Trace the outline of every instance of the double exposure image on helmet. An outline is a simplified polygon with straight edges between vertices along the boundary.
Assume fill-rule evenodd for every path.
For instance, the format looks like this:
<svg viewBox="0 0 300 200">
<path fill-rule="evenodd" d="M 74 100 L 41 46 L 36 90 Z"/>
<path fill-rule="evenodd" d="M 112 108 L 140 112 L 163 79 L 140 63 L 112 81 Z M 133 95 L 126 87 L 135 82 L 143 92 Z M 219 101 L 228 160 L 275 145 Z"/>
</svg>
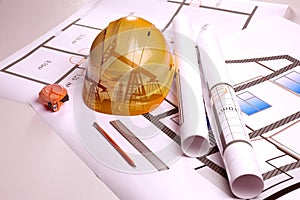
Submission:
<svg viewBox="0 0 300 200">
<path fill-rule="evenodd" d="M 173 61 L 172 54 L 164 37 L 160 30 L 156 28 L 153 24 L 139 17 L 133 16 L 127 16 L 111 22 L 107 27 L 100 32 L 93 42 L 91 47 L 89 56 L 86 62 L 87 68 L 83 86 L 83 98 L 86 105 L 91 109 L 95 111 L 107 114 L 122 115 L 139 115 L 147 113 L 157 108 L 167 95 L 171 87 L 175 72 L 175 67 Z"/>
</svg>

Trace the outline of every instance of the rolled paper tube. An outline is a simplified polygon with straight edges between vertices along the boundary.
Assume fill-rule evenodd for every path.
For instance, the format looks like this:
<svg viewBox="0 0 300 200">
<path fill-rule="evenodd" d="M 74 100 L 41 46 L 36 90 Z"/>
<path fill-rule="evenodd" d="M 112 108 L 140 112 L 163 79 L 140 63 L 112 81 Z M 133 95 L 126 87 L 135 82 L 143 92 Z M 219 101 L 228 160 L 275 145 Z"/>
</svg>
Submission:
<svg viewBox="0 0 300 200">
<path fill-rule="evenodd" d="M 200 70 L 204 74 L 206 90 L 204 88 L 204 100 L 209 120 L 221 155 L 226 169 L 231 190 L 235 196 L 245 199 L 253 198 L 259 195 L 262 191 L 264 187 L 264 183 L 254 151 L 249 136 L 246 131 L 246 127 L 242 118 L 242 114 L 233 88 L 227 72 L 224 59 L 219 46 L 218 40 L 210 29 L 210 27 L 206 27 L 206 30 L 201 31 L 197 40 L 201 63 Z"/>
<path fill-rule="evenodd" d="M 175 63 L 178 67 L 177 86 L 179 100 L 180 120 L 180 127 L 181 147 L 184 154 L 191 157 L 199 157 L 208 153 L 209 147 L 209 138 L 204 104 L 202 96 L 202 91 L 201 80 L 197 56 L 195 48 L 195 42 L 193 39 L 193 33 L 191 23 L 187 15 L 178 15 L 173 19 L 174 41 L 174 53 Z"/>
</svg>

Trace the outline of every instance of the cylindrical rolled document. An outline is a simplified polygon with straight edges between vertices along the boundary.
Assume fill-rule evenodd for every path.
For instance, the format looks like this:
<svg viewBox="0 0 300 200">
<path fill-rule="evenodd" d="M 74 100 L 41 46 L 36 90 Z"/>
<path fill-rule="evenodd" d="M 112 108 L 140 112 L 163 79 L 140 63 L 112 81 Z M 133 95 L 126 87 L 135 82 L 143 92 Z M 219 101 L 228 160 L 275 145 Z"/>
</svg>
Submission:
<svg viewBox="0 0 300 200">
<path fill-rule="evenodd" d="M 233 88 L 230 82 L 225 66 L 225 62 L 220 50 L 220 49 L 217 39 L 208 27 L 201 32 L 197 40 L 201 63 L 200 68 L 204 75 L 207 88 L 202 91 L 209 95 L 204 95 L 205 104 L 209 120 L 221 155 L 225 166 L 229 181 L 230 187 L 234 195 L 240 198 L 253 198 L 259 195 L 263 191 L 264 184 L 259 167 L 249 136 L 246 132 L 246 128 L 242 118 L 241 111 Z"/>
<path fill-rule="evenodd" d="M 195 42 L 193 39 L 192 27 L 188 17 L 185 15 L 177 15 L 173 21 L 174 39 L 174 49 L 175 63 L 178 67 L 177 85 L 178 89 L 180 116 L 180 127 L 181 147 L 184 154 L 191 157 L 199 157 L 208 153 L 209 147 L 208 131 L 204 104 L 202 96 L 202 89 L 197 57 L 195 49 Z"/>
</svg>

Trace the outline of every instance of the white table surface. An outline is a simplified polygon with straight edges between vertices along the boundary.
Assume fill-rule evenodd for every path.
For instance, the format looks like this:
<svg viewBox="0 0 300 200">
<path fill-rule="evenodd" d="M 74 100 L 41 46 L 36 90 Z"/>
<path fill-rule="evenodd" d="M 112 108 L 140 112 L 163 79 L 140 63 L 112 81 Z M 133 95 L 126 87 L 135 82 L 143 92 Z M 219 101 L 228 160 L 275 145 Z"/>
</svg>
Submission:
<svg viewBox="0 0 300 200">
<path fill-rule="evenodd" d="M 90 169 L 85 164 L 62 140 L 39 116 L 28 104 L 21 103 L 1 98 L 0 99 L 0 110 L 1 108 L 0 120 L 0 199 L 11 200 L 48 200 L 59 199 L 68 200 L 90 200 L 97 199 L 114 200 L 118 199 L 106 185 L 98 179 Z M 36 39 L 48 31 L 80 8 L 87 0 L 29 0 L 25 1 L 19 0 L 0 0 L 0 61 Z M 283 3 L 292 5 L 287 17 L 300 25 L 300 0 L 263 0 L 268 2 Z"/>
</svg>

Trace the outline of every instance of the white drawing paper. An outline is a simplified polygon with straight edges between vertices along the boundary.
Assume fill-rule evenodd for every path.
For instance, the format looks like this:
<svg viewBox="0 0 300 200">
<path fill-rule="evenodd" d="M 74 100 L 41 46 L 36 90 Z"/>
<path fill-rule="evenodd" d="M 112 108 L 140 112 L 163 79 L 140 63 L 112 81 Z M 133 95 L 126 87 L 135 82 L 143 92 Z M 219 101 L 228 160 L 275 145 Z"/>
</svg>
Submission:
<svg viewBox="0 0 300 200">
<path fill-rule="evenodd" d="M 200 66 L 203 79 L 204 93 L 204 99 L 207 113 L 211 127 L 215 137 L 218 148 L 222 157 L 229 181 L 230 187 L 233 193 L 238 197 L 245 199 L 249 199 L 258 196 L 262 191 L 264 187 L 264 184 L 256 157 L 243 119 L 241 110 L 235 93 L 228 76 L 225 66 L 225 61 L 221 52 L 218 41 L 211 27 L 207 26 L 199 35 L 197 39 L 200 61 Z"/>
<path fill-rule="evenodd" d="M 146 115 L 134 117 L 116 117 L 92 112 L 82 104 L 80 86 L 85 72 L 84 61 L 88 55 L 91 39 L 111 21 L 130 14 L 138 15 L 150 21 L 162 30 L 172 47 L 173 37 L 169 34 L 173 18 L 179 13 L 191 16 L 194 35 L 206 24 L 212 24 L 218 28 L 217 35 L 222 38 L 222 48 L 229 70 L 231 79 L 236 85 L 269 74 L 269 69 L 279 69 L 296 61 L 299 57 L 297 48 L 293 49 L 282 45 L 282 36 L 294 31 L 290 38 L 296 38 L 300 31 L 298 27 L 280 18 L 266 23 L 252 30 L 251 34 L 247 32 L 264 18 L 273 14 L 284 16 L 288 6 L 276 4 L 229 0 L 217 1 L 201 1 L 201 6 L 191 2 L 155 0 L 145 2 L 128 0 L 113 4 L 108 0 L 92 2 L 40 38 L 0 63 L 0 82 L 4 87 L 0 88 L 1 97 L 24 102 L 29 102 L 44 119 L 114 193 L 122 199 L 235 199 L 229 187 L 224 165 L 215 144 L 213 134 L 209 134 L 211 148 L 207 156 L 195 158 L 189 158 L 182 155 L 180 144 L 177 101 L 175 92 L 171 92 L 164 102 L 154 111 Z M 299 96 L 281 86 L 272 88 L 272 97 L 283 94 L 289 101 L 289 107 L 283 107 L 277 98 L 268 98 L 271 106 L 263 112 L 258 112 L 255 116 L 245 117 L 245 122 L 262 170 L 265 186 L 264 190 L 258 198 L 272 197 L 289 191 L 299 183 L 299 162 L 294 155 L 299 153 L 294 138 L 298 124 L 299 111 L 292 114 L 299 109 Z M 64 85 L 70 94 L 70 101 L 65 103 L 59 112 L 51 113 L 37 102 L 37 94 L 46 85 L 44 84 L 57 83 Z M 164 170 L 158 170 L 156 166 L 138 152 L 136 148 L 127 142 L 109 122 L 119 120 L 138 136 L 141 141 L 169 168 Z M 299 67 L 295 67 L 293 72 L 285 71 L 282 77 L 273 76 L 267 81 L 251 86 L 245 92 L 240 86 L 237 96 L 242 100 L 251 98 L 256 101 L 265 100 L 265 90 L 271 86 L 278 85 L 299 72 Z M 99 134 L 91 125 L 95 119 L 101 126 L 137 163 L 136 169 L 132 168 Z M 251 46 L 244 48 L 244 42 L 249 43 L 251 36 L 269 41 L 268 45 L 261 41 L 257 41 L 255 51 L 250 51 Z M 240 36 L 231 40 L 230 45 L 223 44 L 223 39 L 246 28 Z M 254 70 L 247 68 L 240 69 L 237 65 L 243 63 L 247 65 L 254 60 Z M 45 73 L 50 65 L 55 71 L 45 79 Z M 286 32 L 277 35 L 279 26 L 284 27 Z M 273 59 L 275 64 L 270 67 L 261 67 L 262 65 L 269 66 L 268 61 Z M 42 57 L 36 57 L 40 51 L 44 52 Z M 283 131 L 290 138 L 282 137 Z M 258 59 L 242 60 L 249 57 Z M 71 29 L 79 34 L 71 33 Z M 70 38 L 68 40 L 58 38 Z"/>
<path fill-rule="evenodd" d="M 179 119 L 180 127 L 181 147 L 186 156 L 197 157 L 203 156 L 208 153 L 209 147 L 209 137 L 206 119 L 206 115 L 202 95 L 202 88 L 197 55 L 195 49 L 195 44 L 192 27 L 189 17 L 186 15 L 177 15 L 173 21 L 174 33 L 174 50 L 175 64 L 178 68 L 177 81 L 177 94 L 179 101 L 179 108 L 180 112 Z"/>
</svg>

